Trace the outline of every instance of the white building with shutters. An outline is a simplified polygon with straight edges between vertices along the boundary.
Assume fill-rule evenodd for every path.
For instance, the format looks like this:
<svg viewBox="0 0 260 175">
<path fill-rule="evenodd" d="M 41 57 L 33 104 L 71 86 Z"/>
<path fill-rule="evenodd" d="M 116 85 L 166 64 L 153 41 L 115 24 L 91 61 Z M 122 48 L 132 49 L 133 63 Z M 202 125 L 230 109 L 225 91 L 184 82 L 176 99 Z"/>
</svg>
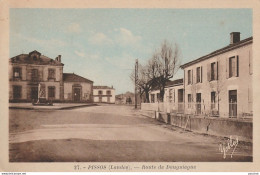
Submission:
<svg viewBox="0 0 260 175">
<path fill-rule="evenodd" d="M 185 107 L 185 113 L 188 114 L 204 115 L 226 117 L 240 117 L 251 116 L 253 112 L 252 105 L 253 100 L 252 97 L 252 76 L 253 72 L 252 53 L 252 48 L 253 38 L 251 37 L 240 41 L 240 32 L 232 32 L 230 35 L 230 44 L 227 46 L 185 64 L 180 67 L 184 70 L 184 87 L 185 91 L 184 95 Z"/>
</svg>

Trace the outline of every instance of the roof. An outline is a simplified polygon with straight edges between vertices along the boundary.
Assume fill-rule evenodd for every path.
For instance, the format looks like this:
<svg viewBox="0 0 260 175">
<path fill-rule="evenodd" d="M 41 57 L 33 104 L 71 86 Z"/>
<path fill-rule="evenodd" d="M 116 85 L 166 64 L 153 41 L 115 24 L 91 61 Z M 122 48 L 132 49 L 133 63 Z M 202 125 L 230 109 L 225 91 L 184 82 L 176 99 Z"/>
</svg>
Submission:
<svg viewBox="0 0 260 175">
<path fill-rule="evenodd" d="M 105 86 L 93 86 L 93 89 L 115 89 L 113 87 Z"/>
<path fill-rule="evenodd" d="M 166 87 L 170 87 L 174 86 L 183 85 L 183 79 L 175 79 L 177 80 L 170 81 L 166 83 Z"/>
<path fill-rule="evenodd" d="M 253 37 L 250 37 L 240 41 L 233 44 L 231 44 L 208 54 L 192 61 L 182 65 L 180 67 L 183 69 L 187 67 L 197 63 L 218 55 L 235 49 L 246 45 L 249 44 L 251 44 L 253 41 Z"/>
<path fill-rule="evenodd" d="M 59 66 L 63 66 L 64 64 L 56 60 L 43 55 L 39 52 L 35 50 L 27 54 L 21 54 L 11 58 L 10 59 L 9 61 L 12 63 L 23 64 L 28 64 L 45 65 L 50 65 Z"/>
<path fill-rule="evenodd" d="M 92 83 L 94 82 L 90 80 L 85 78 L 73 73 L 63 73 L 63 81 L 66 82 L 85 82 Z"/>
</svg>

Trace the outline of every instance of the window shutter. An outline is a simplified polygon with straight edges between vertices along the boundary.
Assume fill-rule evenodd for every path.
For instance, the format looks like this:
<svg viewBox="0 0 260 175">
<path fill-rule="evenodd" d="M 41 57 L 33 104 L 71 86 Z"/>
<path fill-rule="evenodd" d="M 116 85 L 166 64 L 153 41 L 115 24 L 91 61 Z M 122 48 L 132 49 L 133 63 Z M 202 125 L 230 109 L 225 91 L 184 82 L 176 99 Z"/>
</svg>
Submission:
<svg viewBox="0 0 260 175">
<path fill-rule="evenodd" d="M 192 68 L 191 75 L 191 84 L 193 84 L 193 70 Z"/>
<path fill-rule="evenodd" d="M 217 62 L 215 62 L 214 67 L 214 80 L 217 80 Z"/>
<path fill-rule="evenodd" d="M 208 81 L 210 81 L 211 73 L 210 67 L 211 69 L 210 64 L 209 62 L 207 65 L 207 77 Z"/>
<path fill-rule="evenodd" d="M 202 84 L 202 75 L 203 77 L 202 70 L 202 65 L 200 69 L 201 69 L 201 73 L 200 71 L 201 74 L 200 81 Z"/>
<path fill-rule="evenodd" d="M 226 78 L 229 78 L 229 58 L 226 58 Z"/>
<path fill-rule="evenodd" d="M 216 63 L 216 80 L 218 80 L 218 75 L 219 77 L 218 72 L 219 72 L 218 67 L 218 60 Z"/>
<path fill-rule="evenodd" d="M 238 78 L 239 74 L 239 56 L 237 54 L 236 61 L 236 75 Z"/>
</svg>

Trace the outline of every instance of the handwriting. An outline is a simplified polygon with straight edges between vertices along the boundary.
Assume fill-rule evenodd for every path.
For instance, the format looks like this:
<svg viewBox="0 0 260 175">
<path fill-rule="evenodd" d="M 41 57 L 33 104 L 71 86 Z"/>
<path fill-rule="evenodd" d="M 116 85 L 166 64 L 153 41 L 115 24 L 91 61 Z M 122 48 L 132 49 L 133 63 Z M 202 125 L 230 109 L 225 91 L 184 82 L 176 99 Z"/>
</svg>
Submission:
<svg viewBox="0 0 260 175">
<path fill-rule="evenodd" d="M 226 141 L 219 144 L 219 150 L 222 154 L 223 152 L 223 157 L 225 160 L 228 151 L 232 148 L 233 148 L 231 155 L 231 159 L 232 157 L 234 152 L 237 146 L 239 141 L 238 142 L 238 137 L 236 136 L 237 137 L 233 139 L 231 135 L 230 138 Z"/>
</svg>

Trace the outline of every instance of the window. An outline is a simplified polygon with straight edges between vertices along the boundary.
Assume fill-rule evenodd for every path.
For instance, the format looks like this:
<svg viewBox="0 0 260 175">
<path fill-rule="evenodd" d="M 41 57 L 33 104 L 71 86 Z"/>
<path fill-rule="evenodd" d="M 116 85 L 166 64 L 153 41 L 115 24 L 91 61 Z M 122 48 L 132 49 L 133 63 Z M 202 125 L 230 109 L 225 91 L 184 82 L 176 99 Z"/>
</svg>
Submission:
<svg viewBox="0 0 260 175">
<path fill-rule="evenodd" d="M 32 75 L 31 73 L 32 81 L 37 81 L 38 79 L 38 70 L 36 69 L 32 69 Z"/>
<path fill-rule="evenodd" d="M 234 77 L 238 77 L 239 73 L 239 58 L 238 56 L 234 56 L 229 58 L 228 57 L 227 66 L 227 78 Z"/>
<path fill-rule="evenodd" d="M 106 92 L 107 95 L 111 95 L 111 91 L 109 90 L 107 91 Z"/>
<path fill-rule="evenodd" d="M 188 94 L 188 108 L 191 108 L 192 104 L 190 103 L 192 103 L 192 99 L 191 94 Z"/>
<path fill-rule="evenodd" d="M 16 66 L 13 70 L 13 74 L 14 78 L 21 78 L 21 68 L 17 67 Z"/>
<path fill-rule="evenodd" d="M 16 99 L 20 99 L 21 97 L 21 93 L 22 87 L 20 86 L 13 86 L 13 98 Z"/>
<path fill-rule="evenodd" d="M 192 84 L 192 71 L 190 70 L 188 70 L 188 84 Z"/>
<path fill-rule="evenodd" d="M 211 92 L 211 109 L 215 109 L 216 107 L 216 92 L 212 91 L 214 92 Z"/>
<path fill-rule="evenodd" d="M 155 95 L 153 94 L 151 94 L 151 103 L 154 103 L 155 101 Z"/>
<path fill-rule="evenodd" d="M 157 93 L 157 102 L 161 101 L 160 100 L 160 93 Z"/>
<path fill-rule="evenodd" d="M 103 93 L 100 89 L 98 92 L 98 95 L 102 95 Z"/>
<path fill-rule="evenodd" d="M 208 75 L 208 81 L 218 80 L 218 62 L 213 62 L 209 64 L 208 65 L 208 73 L 207 71 Z"/>
<path fill-rule="evenodd" d="M 197 80 L 196 78 L 197 82 L 198 83 L 202 82 L 202 67 L 197 67 L 196 71 L 197 75 L 196 73 Z"/>
<path fill-rule="evenodd" d="M 48 79 L 55 79 L 55 69 L 48 69 Z"/>
<path fill-rule="evenodd" d="M 48 97 L 51 98 L 55 98 L 55 87 L 53 86 L 49 86 L 48 89 Z"/>
</svg>

